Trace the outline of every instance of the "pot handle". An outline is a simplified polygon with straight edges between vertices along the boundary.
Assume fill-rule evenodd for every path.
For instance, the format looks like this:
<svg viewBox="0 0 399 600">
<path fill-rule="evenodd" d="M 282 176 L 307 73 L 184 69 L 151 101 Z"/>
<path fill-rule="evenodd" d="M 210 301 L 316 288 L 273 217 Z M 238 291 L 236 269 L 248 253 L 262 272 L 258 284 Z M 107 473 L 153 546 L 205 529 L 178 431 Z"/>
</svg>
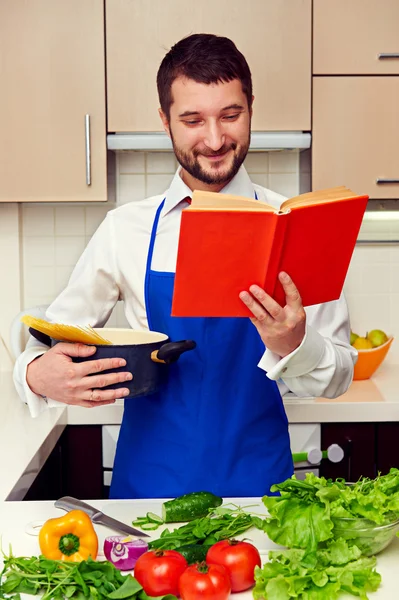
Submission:
<svg viewBox="0 0 399 600">
<path fill-rule="evenodd" d="M 51 340 L 50 336 L 39 331 L 32 327 L 29 327 L 29 333 L 36 339 L 40 342 L 47 345 L 47 346 L 51 346 Z"/>
<path fill-rule="evenodd" d="M 151 352 L 151 359 L 155 362 L 157 362 L 165 364 L 169 364 L 177 361 L 181 354 L 192 349 L 196 348 L 196 342 L 192 340 L 184 340 L 176 342 L 170 342 L 163 344 L 158 350 Z"/>
</svg>

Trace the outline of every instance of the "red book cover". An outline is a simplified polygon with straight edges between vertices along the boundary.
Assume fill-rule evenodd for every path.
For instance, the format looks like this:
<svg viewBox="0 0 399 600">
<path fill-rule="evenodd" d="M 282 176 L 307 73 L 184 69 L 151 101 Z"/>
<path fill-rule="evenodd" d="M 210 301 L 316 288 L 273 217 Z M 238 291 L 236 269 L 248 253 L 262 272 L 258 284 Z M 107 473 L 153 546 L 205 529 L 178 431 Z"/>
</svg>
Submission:
<svg viewBox="0 0 399 600">
<path fill-rule="evenodd" d="M 254 200 L 249 200 L 248 210 L 243 203 L 244 198 L 230 197 L 239 201 L 239 207 L 229 207 L 229 197 L 218 194 L 195 192 L 192 205 L 182 213 L 172 308 L 172 316 L 228 317 L 251 316 L 250 312 L 238 296 L 241 291 L 249 289 L 250 285 L 257 284 L 281 304 L 285 306 L 285 295 L 277 276 L 280 271 L 285 271 L 291 276 L 301 295 L 304 306 L 335 300 L 340 296 L 368 200 L 368 196 L 353 196 L 337 201 L 325 190 L 327 200 L 303 205 L 284 203 L 280 211 L 260 202 L 254 209 Z M 196 195 L 204 194 L 206 206 L 197 206 L 194 201 Z M 217 206 L 211 204 L 212 196 L 216 198 Z M 307 194 L 302 197 L 308 201 L 311 194 Z"/>
</svg>

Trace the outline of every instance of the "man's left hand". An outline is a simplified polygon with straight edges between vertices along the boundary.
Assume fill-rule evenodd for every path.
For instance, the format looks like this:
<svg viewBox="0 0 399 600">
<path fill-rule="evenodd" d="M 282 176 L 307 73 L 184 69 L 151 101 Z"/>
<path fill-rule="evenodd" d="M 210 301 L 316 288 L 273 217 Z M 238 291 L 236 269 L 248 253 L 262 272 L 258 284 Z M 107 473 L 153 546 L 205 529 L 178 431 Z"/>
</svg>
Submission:
<svg viewBox="0 0 399 600">
<path fill-rule="evenodd" d="M 284 289 L 286 297 L 286 305 L 282 307 L 259 286 L 253 285 L 249 288 L 249 292 L 245 291 L 240 293 L 240 298 L 254 315 L 251 319 L 267 349 L 283 357 L 294 351 L 301 343 L 305 335 L 306 325 L 306 315 L 299 292 L 294 283 L 287 273 L 280 272 L 279 279 Z"/>
</svg>

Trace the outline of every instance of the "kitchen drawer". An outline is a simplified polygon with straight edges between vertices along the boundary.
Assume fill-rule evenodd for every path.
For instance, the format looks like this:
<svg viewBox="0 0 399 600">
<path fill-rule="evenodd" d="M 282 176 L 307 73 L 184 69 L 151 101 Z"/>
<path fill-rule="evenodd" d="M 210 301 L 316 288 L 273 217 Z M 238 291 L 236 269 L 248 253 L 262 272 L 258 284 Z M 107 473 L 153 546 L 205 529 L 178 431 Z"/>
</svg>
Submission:
<svg viewBox="0 0 399 600">
<path fill-rule="evenodd" d="M 334 74 L 342 75 L 347 74 L 399 74 L 399 0 L 313 0 L 313 74 L 319 75 Z M 397 57 L 384 56 L 392 54 Z"/>
</svg>

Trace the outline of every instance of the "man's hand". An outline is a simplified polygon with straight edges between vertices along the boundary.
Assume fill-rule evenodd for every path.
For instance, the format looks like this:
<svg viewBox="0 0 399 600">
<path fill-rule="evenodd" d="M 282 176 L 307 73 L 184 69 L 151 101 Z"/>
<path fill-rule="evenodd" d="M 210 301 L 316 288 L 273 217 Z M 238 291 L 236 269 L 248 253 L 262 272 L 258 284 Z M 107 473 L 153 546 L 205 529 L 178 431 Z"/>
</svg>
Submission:
<svg viewBox="0 0 399 600">
<path fill-rule="evenodd" d="M 286 295 L 286 305 L 282 307 L 262 289 L 256 285 L 252 285 L 249 290 L 252 293 L 241 292 L 239 296 L 244 303 L 255 316 L 250 319 L 257 329 L 260 336 L 266 347 L 271 351 L 283 357 L 295 350 L 301 343 L 305 335 L 306 325 L 306 315 L 299 292 L 292 280 L 286 273 L 280 272 L 279 278 Z"/>
<path fill-rule="evenodd" d="M 87 346 L 83 344 L 58 343 L 44 354 L 29 364 L 27 371 L 27 383 L 33 392 L 67 404 L 91 407 L 114 403 L 117 398 L 121 398 L 129 394 L 129 389 L 121 388 L 117 390 L 101 390 L 108 385 L 132 380 L 132 374 L 127 372 L 105 374 L 101 372 L 110 369 L 125 366 L 127 361 L 118 358 L 93 360 L 80 363 L 74 363 L 71 357 L 86 357 L 94 354 L 97 349 L 93 346 Z"/>
</svg>

